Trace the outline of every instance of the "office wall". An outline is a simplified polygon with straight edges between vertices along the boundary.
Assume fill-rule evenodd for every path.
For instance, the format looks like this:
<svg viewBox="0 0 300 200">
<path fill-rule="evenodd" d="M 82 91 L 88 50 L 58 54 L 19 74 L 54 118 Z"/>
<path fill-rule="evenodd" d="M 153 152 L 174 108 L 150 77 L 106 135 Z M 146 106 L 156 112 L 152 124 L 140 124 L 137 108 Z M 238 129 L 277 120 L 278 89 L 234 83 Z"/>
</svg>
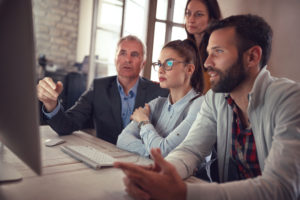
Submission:
<svg viewBox="0 0 300 200">
<path fill-rule="evenodd" d="M 300 0 L 287 0 L 283 1 L 279 0 L 218 0 L 223 16 L 224 17 L 235 14 L 246 14 L 248 13 L 257 14 L 261 16 L 272 26 L 274 34 L 273 43 L 273 48 L 268 68 L 271 72 L 272 75 L 280 77 L 287 77 L 296 81 L 300 82 L 300 69 L 299 65 L 300 57 L 300 28 L 299 24 L 300 14 Z"/>
<path fill-rule="evenodd" d="M 33 0 L 33 8 L 34 24 L 36 44 L 36 52 L 37 58 L 41 54 L 45 54 L 47 58 L 60 68 L 65 68 L 69 67 L 75 63 L 76 59 L 76 55 L 78 31 L 79 7 L 80 0 Z"/>
</svg>

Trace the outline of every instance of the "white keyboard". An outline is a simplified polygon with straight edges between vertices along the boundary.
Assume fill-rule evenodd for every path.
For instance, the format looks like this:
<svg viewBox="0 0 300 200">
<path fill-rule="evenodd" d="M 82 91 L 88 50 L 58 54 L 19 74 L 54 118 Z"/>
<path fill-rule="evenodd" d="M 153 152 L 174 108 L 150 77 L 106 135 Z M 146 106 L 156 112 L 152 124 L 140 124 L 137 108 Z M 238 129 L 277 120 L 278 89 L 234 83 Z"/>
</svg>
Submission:
<svg viewBox="0 0 300 200">
<path fill-rule="evenodd" d="M 61 146 L 61 150 L 67 154 L 84 163 L 95 169 L 99 169 L 104 166 L 113 166 L 113 163 L 117 160 L 111 156 L 104 153 L 92 147 L 77 145 L 69 145 L 67 146 Z"/>
</svg>

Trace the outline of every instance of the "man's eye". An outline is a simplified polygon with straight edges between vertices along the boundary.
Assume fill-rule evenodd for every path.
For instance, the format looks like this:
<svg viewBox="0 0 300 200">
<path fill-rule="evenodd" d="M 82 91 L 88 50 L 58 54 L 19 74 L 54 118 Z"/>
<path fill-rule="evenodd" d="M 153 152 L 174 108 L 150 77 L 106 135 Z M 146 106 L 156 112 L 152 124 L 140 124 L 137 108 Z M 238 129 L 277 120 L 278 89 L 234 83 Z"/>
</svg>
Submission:
<svg viewBox="0 0 300 200">
<path fill-rule="evenodd" d="M 133 57 L 138 57 L 139 55 L 139 53 L 135 52 L 134 52 L 130 55 Z"/>
<path fill-rule="evenodd" d="M 225 52 L 221 49 L 215 49 L 213 52 L 213 54 L 219 54 Z"/>
<path fill-rule="evenodd" d="M 124 51 L 120 51 L 119 54 L 120 55 L 124 56 L 125 54 L 126 56 L 126 52 Z"/>
</svg>

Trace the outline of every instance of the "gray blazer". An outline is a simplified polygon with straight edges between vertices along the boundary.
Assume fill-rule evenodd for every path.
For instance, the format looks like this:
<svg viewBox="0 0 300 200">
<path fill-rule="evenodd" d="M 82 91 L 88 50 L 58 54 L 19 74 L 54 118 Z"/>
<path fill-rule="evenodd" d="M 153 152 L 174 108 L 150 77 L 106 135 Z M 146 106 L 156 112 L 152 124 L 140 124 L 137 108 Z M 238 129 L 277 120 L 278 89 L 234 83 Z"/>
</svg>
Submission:
<svg viewBox="0 0 300 200">
<path fill-rule="evenodd" d="M 261 70 L 257 77 L 251 92 L 249 94 L 248 114 L 256 144 L 258 159 L 262 175 L 255 178 L 232 182 L 224 184 L 213 184 L 209 183 L 195 184 L 187 184 L 187 200 L 193 200 L 203 199 L 218 200 L 224 199 L 237 200 L 250 200 L 254 199 L 259 200 L 273 199 L 271 200 L 294 199 L 300 199 L 300 193 L 300 120 L 300 84 L 286 79 L 272 77 L 266 67 Z M 226 101 L 224 93 L 214 93 L 210 90 L 205 96 L 201 109 L 186 138 L 175 150 L 168 155 L 167 159 L 174 164 L 183 179 L 191 175 L 196 167 L 198 162 L 203 161 L 205 156 L 209 155 L 214 144 L 217 140 L 217 148 L 220 182 L 226 182 L 228 179 L 228 171 L 231 146 L 232 117 L 233 115 L 232 110 Z"/>
<path fill-rule="evenodd" d="M 121 116 L 121 101 L 116 80 L 116 76 L 95 79 L 92 87 L 83 94 L 75 104 L 75 105 L 65 112 L 61 109 L 54 117 L 45 121 L 60 135 L 65 135 L 70 134 L 74 131 L 89 128 L 95 128 L 98 137 L 116 145 L 118 135 L 122 132 L 123 126 Z M 168 96 L 168 90 L 160 88 L 159 85 L 144 78 L 140 78 L 134 108 L 142 106 L 158 96 Z"/>
</svg>

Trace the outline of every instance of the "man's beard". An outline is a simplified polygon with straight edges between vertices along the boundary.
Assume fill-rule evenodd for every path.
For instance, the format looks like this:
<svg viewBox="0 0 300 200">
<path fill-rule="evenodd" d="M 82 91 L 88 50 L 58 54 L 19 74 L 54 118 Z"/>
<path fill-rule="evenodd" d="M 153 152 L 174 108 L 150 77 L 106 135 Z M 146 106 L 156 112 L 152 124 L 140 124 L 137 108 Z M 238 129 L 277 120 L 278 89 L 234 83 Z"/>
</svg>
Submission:
<svg viewBox="0 0 300 200">
<path fill-rule="evenodd" d="M 237 62 L 232 65 L 224 72 L 220 70 L 209 67 L 208 66 L 207 71 L 212 71 L 216 72 L 219 76 L 220 80 L 216 82 L 212 81 L 211 83 L 211 87 L 214 92 L 219 93 L 229 93 L 233 91 L 241 82 L 245 80 L 246 76 L 246 73 L 243 65 L 242 56 L 239 56 Z"/>
</svg>

